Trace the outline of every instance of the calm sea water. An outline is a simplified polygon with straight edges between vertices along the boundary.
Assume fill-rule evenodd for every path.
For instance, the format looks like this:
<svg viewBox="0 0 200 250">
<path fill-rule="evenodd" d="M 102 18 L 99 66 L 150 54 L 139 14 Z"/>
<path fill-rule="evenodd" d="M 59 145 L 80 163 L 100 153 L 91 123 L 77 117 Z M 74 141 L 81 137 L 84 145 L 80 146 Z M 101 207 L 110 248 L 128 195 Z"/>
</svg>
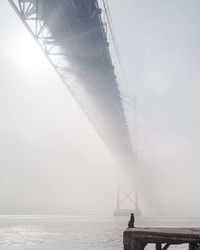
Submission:
<svg viewBox="0 0 200 250">
<path fill-rule="evenodd" d="M 125 217 L 85 217 L 81 216 L 71 217 L 27 217 L 23 216 L 19 217 L 14 216 L 6 217 L 0 216 L 0 250 L 44 250 L 123 250 L 122 239 L 123 231 L 126 227 L 129 218 Z M 137 225 L 140 226 L 200 226 L 200 218 L 166 218 L 137 218 Z M 187 249 L 186 245 L 176 247 L 176 249 Z"/>
</svg>

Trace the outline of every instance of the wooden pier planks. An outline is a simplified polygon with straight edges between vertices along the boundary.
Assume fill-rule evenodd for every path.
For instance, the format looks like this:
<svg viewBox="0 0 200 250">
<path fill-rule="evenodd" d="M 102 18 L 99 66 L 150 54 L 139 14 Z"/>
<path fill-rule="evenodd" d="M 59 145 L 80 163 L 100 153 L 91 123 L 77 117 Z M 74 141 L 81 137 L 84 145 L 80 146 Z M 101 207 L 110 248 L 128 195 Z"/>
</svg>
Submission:
<svg viewBox="0 0 200 250">
<path fill-rule="evenodd" d="M 168 249 L 170 245 L 173 245 L 184 244 L 188 243 L 189 247 L 190 250 L 192 250 L 199 249 L 200 237 L 200 228 L 133 228 L 129 229 L 129 228 L 124 231 L 124 236 L 123 240 L 124 244 L 124 250 L 143 250 L 149 244 L 155 244 L 155 249 L 158 250 L 164 250 Z"/>
</svg>

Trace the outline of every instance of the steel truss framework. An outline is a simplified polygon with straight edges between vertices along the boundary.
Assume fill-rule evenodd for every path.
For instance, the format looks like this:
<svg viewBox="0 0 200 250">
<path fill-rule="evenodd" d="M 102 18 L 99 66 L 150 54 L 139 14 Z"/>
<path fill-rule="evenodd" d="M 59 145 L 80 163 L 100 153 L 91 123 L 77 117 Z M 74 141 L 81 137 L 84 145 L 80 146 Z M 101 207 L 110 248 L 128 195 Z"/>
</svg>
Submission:
<svg viewBox="0 0 200 250">
<path fill-rule="evenodd" d="M 73 95 L 75 99 L 77 99 L 78 103 L 82 106 L 82 101 L 81 103 L 79 92 L 75 88 L 75 80 L 72 74 L 70 74 L 69 69 L 67 63 L 64 59 L 65 55 L 60 49 L 60 47 L 50 33 L 46 24 L 38 15 L 38 0 L 8 0 L 20 18 L 27 29 L 38 44 L 47 58 L 50 63 L 61 79 Z"/>
<path fill-rule="evenodd" d="M 79 84 L 77 82 L 76 74 L 72 73 L 67 59 L 70 58 L 69 52 L 65 50 L 63 51 L 62 46 L 58 43 L 58 39 L 50 32 L 46 22 L 39 14 L 39 2 L 51 2 L 51 0 L 8 0 L 30 33 L 43 51 L 49 61 L 59 76 L 68 88 L 91 122 L 100 136 L 111 151 L 118 144 L 118 152 L 124 150 L 125 154 L 128 152 L 129 157 L 132 158 L 132 148 L 124 114 L 122 107 L 115 75 L 108 47 L 108 44 L 103 23 L 100 17 L 99 18 L 101 12 L 96 0 L 84 0 L 86 1 L 95 3 L 95 9 L 93 8 L 89 14 L 93 19 L 96 14 L 100 21 L 100 28 L 99 28 L 101 35 L 99 40 L 102 40 L 100 45 L 91 56 L 99 63 L 100 73 L 98 72 L 99 76 L 101 77 L 107 74 L 109 80 L 103 85 L 103 81 L 95 86 L 96 90 L 96 95 L 92 96 L 91 91 L 88 95 L 88 88 L 85 88 Z M 90 100 L 99 98 L 98 105 L 103 107 L 103 109 L 95 106 L 95 101 L 91 104 Z M 67 2 L 71 1 L 73 7 L 75 8 L 79 1 L 72 0 L 68 0 L 64 2 Z M 105 86 L 103 90 L 98 88 L 98 85 Z M 110 134 L 112 137 L 110 141 L 106 141 Z M 113 126 L 109 128 L 108 123 L 112 123 Z M 95 69 L 91 69 L 91 71 L 95 71 L 97 67 Z M 89 65 L 92 67 L 93 62 Z M 60 0 L 58 1 L 62 2 L 64 1 Z"/>
<path fill-rule="evenodd" d="M 77 84 L 77 80 L 75 75 L 71 73 L 69 65 L 66 59 L 67 55 L 61 50 L 60 46 L 50 32 L 45 21 L 40 18 L 38 8 L 40 0 L 8 0 L 23 23 L 29 32 L 40 47 L 50 63 L 59 76 L 71 93 L 83 111 L 95 128 L 96 131 L 101 138 L 103 134 L 103 126 L 99 126 L 100 121 L 101 117 L 92 115 L 95 111 L 92 110 L 93 107 L 88 102 L 88 95 L 81 86 Z M 91 14 L 92 18 L 95 15 L 102 14 L 97 4 L 97 9 L 92 12 Z M 74 1 L 71 3 L 75 6 Z M 104 34 L 104 35 L 106 39 L 106 34 Z M 111 63 L 111 57 L 110 60 Z"/>
<path fill-rule="evenodd" d="M 8 0 L 11 5 L 29 32 L 40 47 L 50 63 L 61 79 L 67 87 L 92 124 L 94 125 L 95 129 L 102 139 L 114 157 L 124 167 L 130 168 L 134 163 L 134 157 L 133 153 L 126 121 L 122 107 L 121 100 L 109 50 L 105 27 L 101 18 L 101 10 L 96 0 L 40 0 Z M 102 82 L 98 79 L 99 86 L 96 86 L 96 92 L 93 97 L 95 86 L 85 87 L 79 84 L 81 76 L 78 80 L 76 74 L 71 70 L 70 59 L 73 67 L 73 58 L 75 55 L 64 48 L 55 35 L 56 32 L 52 32 L 46 19 L 42 17 L 39 7 L 42 2 L 54 4 L 60 2 L 64 5 L 69 1 L 73 9 L 83 9 L 82 13 L 78 13 L 80 25 L 85 22 L 85 27 L 93 25 L 94 17 L 98 25 L 99 45 L 92 36 L 89 40 L 92 53 L 90 56 L 93 61 L 89 61 L 88 65 L 83 61 L 86 57 L 80 58 L 82 64 L 89 73 L 93 71 L 97 72 L 98 78 L 102 77 Z M 122 152 L 124 159 L 120 159 L 117 152 Z M 126 198 L 130 199 L 131 194 L 124 193 Z M 86 9 L 82 2 L 87 3 L 87 9 Z M 96 102 L 101 107 L 96 108 Z M 88 81 L 95 78 L 89 77 Z M 94 102 L 90 103 L 91 98 Z M 91 19 L 90 24 L 88 19 Z M 136 201 L 133 201 L 134 206 Z M 94 50 L 93 45 L 96 46 Z M 84 55 L 84 48 L 82 50 Z M 76 54 L 76 60 L 78 58 Z"/>
</svg>

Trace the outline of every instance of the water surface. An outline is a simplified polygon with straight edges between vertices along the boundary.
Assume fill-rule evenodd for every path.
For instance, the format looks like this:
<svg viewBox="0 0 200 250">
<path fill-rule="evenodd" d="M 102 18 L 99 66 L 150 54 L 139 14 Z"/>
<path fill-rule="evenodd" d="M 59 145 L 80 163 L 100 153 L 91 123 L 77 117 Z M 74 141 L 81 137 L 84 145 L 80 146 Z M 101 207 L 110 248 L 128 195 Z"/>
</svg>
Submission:
<svg viewBox="0 0 200 250">
<path fill-rule="evenodd" d="M 83 216 L 75 216 L 57 217 L 53 216 L 49 217 L 40 216 L 36 217 L 14 216 L 0 216 L 0 250 L 69 250 L 123 250 L 123 230 L 127 227 L 128 217 Z M 200 218 L 176 218 L 161 217 L 157 218 L 136 218 L 136 226 L 189 226 L 194 227 L 200 225 Z M 179 249 L 187 249 L 186 245 L 181 245 L 172 248 Z M 153 247 L 149 247 L 146 249 L 150 249 Z"/>
</svg>

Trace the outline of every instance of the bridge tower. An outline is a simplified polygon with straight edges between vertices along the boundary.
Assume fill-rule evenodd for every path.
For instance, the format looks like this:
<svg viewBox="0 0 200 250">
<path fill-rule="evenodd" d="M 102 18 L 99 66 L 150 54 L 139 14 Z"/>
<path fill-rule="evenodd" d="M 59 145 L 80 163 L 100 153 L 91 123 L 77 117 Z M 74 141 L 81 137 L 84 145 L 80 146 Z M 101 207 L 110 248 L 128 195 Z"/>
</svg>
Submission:
<svg viewBox="0 0 200 250">
<path fill-rule="evenodd" d="M 129 216 L 131 212 L 132 213 L 133 213 L 137 216 L 141 216 L 141 212 L 139 208 L 139 198 L 137 185 L 135 182 L 134 185 L 130 182 L 129 177 L 122 181 L 119 177 L 117 187 L 116 203 L 116 207 L 114 211 L 114 216 Z M 134 152 L 135 162 L 135 167 L 137 170 L 138 164 L 138 133 L 138 101 L 136 96 L 124 96 L 121 101 L 131 109 L 131 114 L 134 120 L 132 133 L 134 134 L 134 144 L 132 141 L 132 147 Z M 121 176 L 121 174 L 118 175 Z M 123 184 L 126 183 L 126 185 Z"/>
<path fill-rule="evenodd" d="M 128 216 L 132 213 L 133 213 L 137 216 L 140 216 L 141 214 L 140 209 L 139 211 L 138 193 L 137 189 L 135 188 L 136 189 L 131 188 L 129 191 L 126 189 L 122 189 L 122 185 L 118 183 L 117 190 L 116 204 L 116 208 L 114 211 L 114 216 Z M 124 204 L 129 207 L 125 207 L 123 206 Z"/>
</svg>

